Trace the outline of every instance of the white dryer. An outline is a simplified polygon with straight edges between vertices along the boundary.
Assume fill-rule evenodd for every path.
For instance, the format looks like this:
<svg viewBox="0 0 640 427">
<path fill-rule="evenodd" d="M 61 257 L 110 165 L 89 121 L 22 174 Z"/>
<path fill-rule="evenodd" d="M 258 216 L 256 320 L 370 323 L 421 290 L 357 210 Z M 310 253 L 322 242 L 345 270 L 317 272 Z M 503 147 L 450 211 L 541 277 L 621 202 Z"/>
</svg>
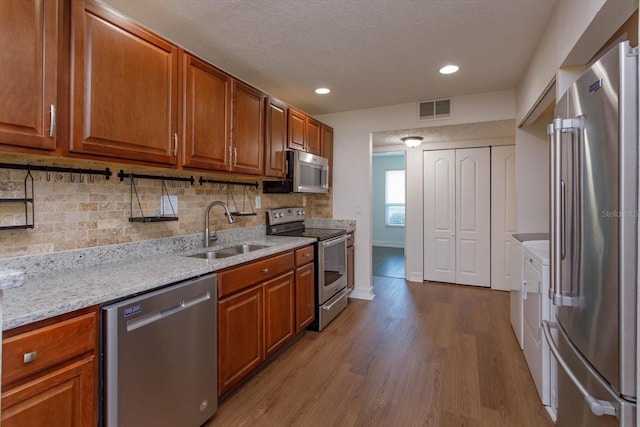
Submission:
<svg viewBox="0 0 640 427">
<path fill-rule="evenodd" d="M 546 320 L 550 322 L 555 322 L 555 309 L 549 297 L 550 276 L 549 267 L 549 240 L 540 240 L 538 241 L 528 241 L 523 243 L 523 285 L 522 289 L 523 311 L 523 337 L 522 341 L 524 354 L 542 403 L 546 406 L 552 418 L 555 419 L 556 397 L 556 375 L 555 360 L 551 354 L 541 328 L 541 321 Z"/>
</svg>

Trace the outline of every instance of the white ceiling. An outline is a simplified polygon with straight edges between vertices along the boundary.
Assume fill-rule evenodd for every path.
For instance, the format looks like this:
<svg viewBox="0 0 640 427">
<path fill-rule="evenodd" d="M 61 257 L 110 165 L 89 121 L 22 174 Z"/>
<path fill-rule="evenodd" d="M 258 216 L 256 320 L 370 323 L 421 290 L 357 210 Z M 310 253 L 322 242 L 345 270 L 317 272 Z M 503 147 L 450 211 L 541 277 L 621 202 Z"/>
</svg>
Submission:
<svg viewBox="0 0 640 427">
<path fill-rule="evenodd" d="M 104 0 L 109 4 L 153 30 L 237 77 L 313 115 L 515 88 L 529 62 L 556 0 Z M 438 69 L 449 62 L 461 66 L 459 73 L 448 76 L 439 75 Z M 332 92 L 323 96 L 315 95 L 314 88 L 328 86 Z"/>
</svg>

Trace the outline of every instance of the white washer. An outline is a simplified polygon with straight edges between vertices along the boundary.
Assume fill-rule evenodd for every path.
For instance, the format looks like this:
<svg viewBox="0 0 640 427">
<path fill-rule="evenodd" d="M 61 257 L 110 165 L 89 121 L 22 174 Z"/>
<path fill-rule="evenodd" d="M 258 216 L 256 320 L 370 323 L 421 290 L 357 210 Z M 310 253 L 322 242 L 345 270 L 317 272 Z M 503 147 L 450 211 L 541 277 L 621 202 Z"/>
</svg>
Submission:
<svg viewBox="0 0 640 427">
<path fill-rule="evenodd" d="M 549 297 L 550 278 L 549 263 L 549 241 L 544 239 L 539 241 L 528 241 L 523 243 L 523 285 L 522 289 L 523 309 L 523 352 L 542 403 L 546 406 L 551 416 L 555 421 L 556 395 L 556 370 L 555 361 L 551 354 L 547 343 L 543 336 L 541 325 L 542 320 L 555 322 L 555 309 Z"/>
</svg>

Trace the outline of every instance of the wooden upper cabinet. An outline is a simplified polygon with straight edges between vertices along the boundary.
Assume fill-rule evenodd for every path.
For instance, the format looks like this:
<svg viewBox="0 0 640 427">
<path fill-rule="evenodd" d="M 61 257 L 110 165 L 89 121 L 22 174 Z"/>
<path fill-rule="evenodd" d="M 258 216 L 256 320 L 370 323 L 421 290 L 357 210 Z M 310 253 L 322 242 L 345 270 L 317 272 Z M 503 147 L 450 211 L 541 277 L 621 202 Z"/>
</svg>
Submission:
<svg viewBox="0 0 640 427">
<path fill-rule="evenodd" d="M 316 120 L 312 118 L 307 116 L 305 129 L 306 133 L 306 143 L 307 141 L 306 150 L 310 153 L 316 155 L 321 155 L 321 123 Z"/>
<path fill-rule="evenodd" d="M 264 132 L 264 115 L 265 95 L 256 89 L 234 79 L 232 85 L 232 99 L 231 142 L 233 158 L 231 170 L 237 173 L 257 175 L 263 175 L 264 142 L 263 138 Z"/>
<path fill-rule="evenodd" d="M 69 152 L 94 156 L 119 158 L 137 162 L 176 165 L 177 150 L 179 48 L 96 2 L 86 0 L 72 2 L 72 116 L 72 133 Z"/>
<path fill-rule="evenodd" d="M 266 104 L 265 131 L 265 168 L 264 175 L 269 177 L 284 178 L 286 175 L 286 159 L 287 137 L 287 109 L 286 105 L 274 99 L 269 98 Z"/>
<path fill-rule="evenodd" d="M 63 10 L 63 1 L 49 0 L 34 1 L 14 0 L 1 0 L 0 5 L 0 86 L 2 94 L 0 98 L 0 145 L 33 149 L 55 150 L 56 146 L 56 129 L 50 129 L 57 108 L 58 46 L 61 33 Z"/>
<path fill-rule="evenodd" d="M 330 127 L 322 123 L 321 128 L 321 156 L 328 159 L 329 169 L 329 174 L 328 181 L 330 187 L 332 185 L 333 165 L 333 128 Z"/>
<path fill-rule="evenodd" d="M 306 116 L 302 113 L 294 109 L 290 108 L 288 110 L 288 143 L 287 145 L 289 149 L 306 150 Z"/>
<path fill-rule="evenodd" d="M 225 73 L 194 57 L 185 53 L 183 61 L 183 75 L 184 87 L 183 96 L 184 120 L 182 124 L 183 146 L 183 166 L 206 169 L 228 171 L 230 164 L 230 143 L 231 77 Z"/>
</svg>

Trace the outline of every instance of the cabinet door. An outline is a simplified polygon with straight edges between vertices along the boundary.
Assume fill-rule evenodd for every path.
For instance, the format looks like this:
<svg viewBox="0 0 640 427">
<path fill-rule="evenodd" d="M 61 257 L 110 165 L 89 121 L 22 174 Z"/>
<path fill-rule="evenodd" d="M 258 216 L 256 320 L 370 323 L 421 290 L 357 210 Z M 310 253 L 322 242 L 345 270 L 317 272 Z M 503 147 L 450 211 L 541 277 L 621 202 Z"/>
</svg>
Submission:
<svg viewBox="0 0 640 427">
<path fill-rule="evenodd" d="M 80 427 L 97 425 L 96 390 L 94 356 L 90 356 L 82 360 L 71 363 L 53 371 L 39 376 L 18 386 L 5 389 L 2 394 L 2 423 L 3 427 L 44 426 L 61 426 Z"/>
<path fill-rule="evenodd" d="M 264 175 L 269 177 L 284 178 L 286 175 L 286 164 L 287 130 L 287 120 L 286 105 L 274 99 L 269 99 L 266 106 L 265 157 L 265 170 Z"/>
<path fill-rule="evenodd" d="M 259 285 L 235 296 L 219 301 L 218 310 L 218 396 L 227 391 L 259 365 L 264 359 L 263 318 L 263 286 Z"/>
<path fill-rule="evenodd" d="M 312 323 L 315 318 L 315 271 L 313 262 L 296 269 L 295 278 L 295 321 L 296 325 L 295 332 L 299 332 L 305 329 L 308 325 Z"/>
<path fill-rule="evenodd" d="M 288 112 L 288 149 L 306 150 L 306 133 L 305 129 L 306 117 L 303 113 L 289 107 Z"/>
<path fill-rule="evenodd" d="M 72 73 L 73 83 L 71 152 L 162 164 L 175 164 L 177 152 L 177 100 L 179 51 L 177 47 L 149 32 L 94 1 L 73 1 L 72 22 Z"/>
<path fill-rule="evenodd" d="M 435 150 L 433 151 L 425 151 L 423 156 L 424 174 L 424 276 L 425 280 L 455 283 L 456 275 L 456 254 L 455 235 L 456 231 L 455 172 L 455 150 Z"/>
<path fill-rule="evenodd" d="M 310 117 L 306 117 L 305 129 L 306 135 L 306 150 L 312 154 L 317 155 L 321 155 L 321 123 L 314 119 Z"/>
<path fill-rule="evenodd" d="M 3 0 L 0 4 L 0 87 L 2 91 L 0 98 L 0 144 L 21 147 L 52 150 L 56 148 L 55 132 L 51 132 L 52 115 L 51 110 L 56 108 L 57 92 L 58 41 L 60 24 L 59 20 L 62 16 L 62 1 L 51 0 L 43 1 Z"/>
<path fill-rule="evenodd" d="M 264 105 L 265 95 L 256 89 L 235 80 L 233 84 L 232 129 L 233 171 L 245 174 L 262 175 L 263 171 L 264 136 Z"/>
<path fill-rule="evenodd" d="M 293 297 L 294 291 L 294 285 L 293 272 L 264 283 L 265 312 L 265 339 L 266 357 L 269 357 L 289 341 L 294 333 L 294 301 Z"/>
<path fill-rule="evenodd" d="M 355 282 L 354 278 L 355 258 L 355 250 L 353 245 L 348 247 L 347 248 L 347 287 L 353 290 Z"/>
<path fill-rule="evenodd" d="M 184 117 L 183 130 L 184 150 L 183 165 L 189 167 L 226 171 L 230 169 L 230 128 L 231 94 L 231 77 L 202 61 L 186 53 L 183 61 L 184 85 Z"/>
<path fill-rule="evenodd" d="M 329 171 L 328 182 L 330 187 L 332 185 L 333 165 L 333 128 L 326 125 L 322 124 L 321 128 L 322 130 L 322 144 L 321 156 L 328 159 Z"/>
</svg>

